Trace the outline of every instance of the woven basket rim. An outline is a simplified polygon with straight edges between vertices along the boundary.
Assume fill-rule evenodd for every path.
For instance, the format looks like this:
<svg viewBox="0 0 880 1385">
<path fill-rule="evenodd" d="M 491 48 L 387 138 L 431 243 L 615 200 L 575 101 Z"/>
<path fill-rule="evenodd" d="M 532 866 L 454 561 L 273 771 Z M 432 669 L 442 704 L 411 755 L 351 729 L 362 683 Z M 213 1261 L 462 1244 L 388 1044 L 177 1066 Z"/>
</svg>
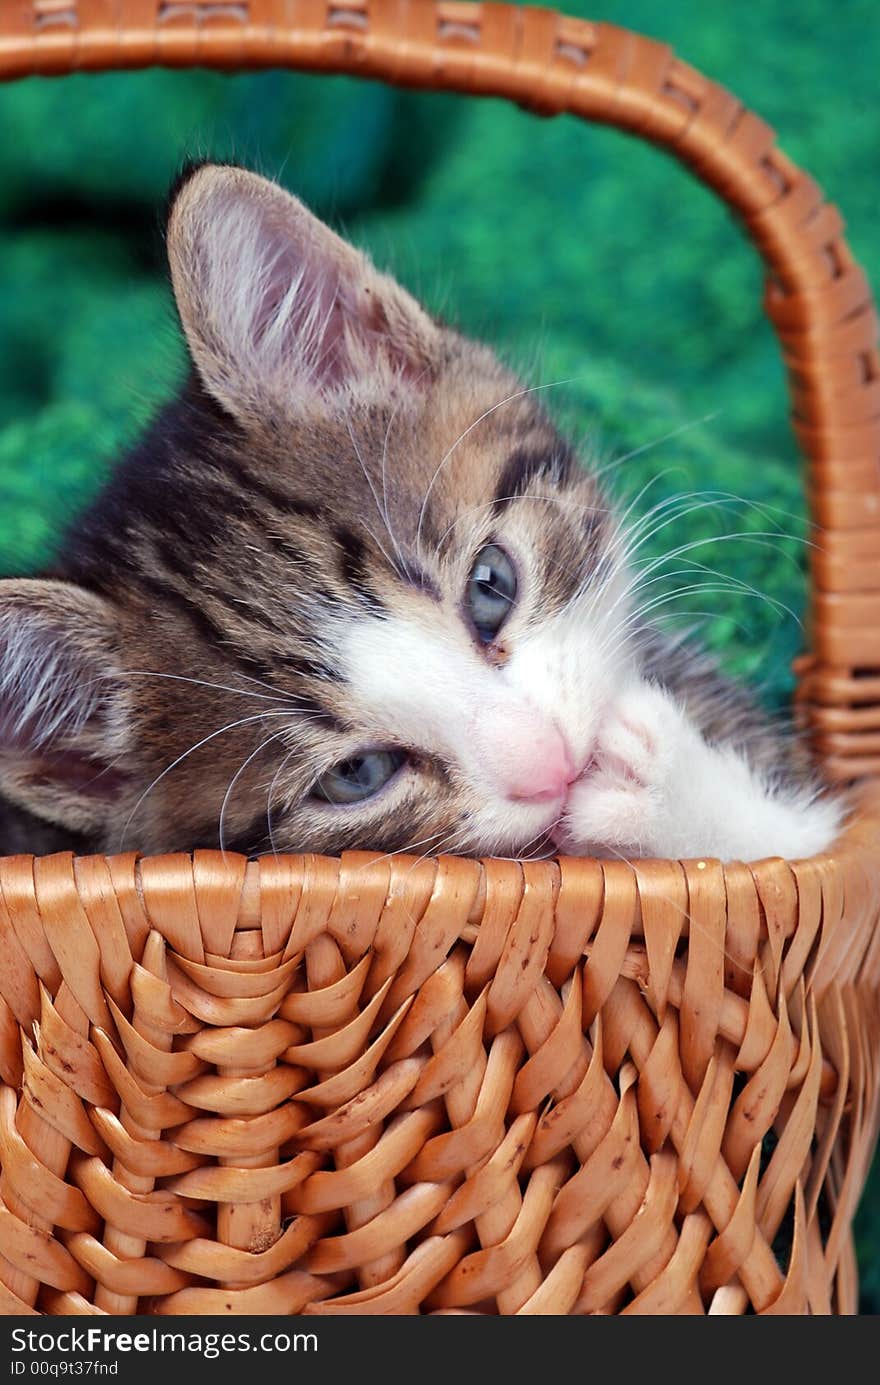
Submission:
<svg viewBox="0 0 880 1385">
<path fill-rule="evenodd" d="M 560 853 L 539 860 L 440 853 L 385 853 L 355 848 L 334 855 L 312 852 L 278 852 L 249 856 L 238 852 L 209 848 L 151 854 L 138 851 L 79 854 L 69 850 L 45 856 L 20 853 L 0 858 L 0 879 L 6 866 L 33 872 L 42 863 L 69 862 L 77 885 L 90 889 L 88 874 L 91 864 L 114 865 L 131 877 L 141 902 L 145 899 L 144 875 L 149 872 L 151 886 L 171 895 L 186 892 L 195 870 L 224 879 L 238 890 L 235 931 L 249 931 L 259 917 L 264 890 L 307 879 L 327 889 L 343 872 L 365 880 L 433 871 L 450 867 L 458 871 L 473 901 L 469 923 L 478 926 L 491 876 L 510 870 L 531 889 L 544 891 L 549 898 L 577 894 L 585 871 L 621 880 L 631 876 L 638 881 L 640 900 L 669 902 L 670 881 L 709 880 L 722 898 L 734 897 L 743 879 L 751 878 L 769 897 L 783 890 L 793 896 L 819 880 L 828 888 L 843 890 L 880 834 L 880 786 L 871 781 L 851 790 L 851 814 L 837 840 L 825 851 L 814 856 L 790 859 L 775 855 L 747 860 L 722 861 L 713 857 L 670 858 L 573 856 Z M 773 926 L 762 912 L 757 937 L 762 942 L 770 938 Z M 644 938 L 638 918 L 632 928 L 632 937 Z M 685 913 L 680 937 L 688 937 L 688 921 Z M 791 937 L 791 925 L 783 930 L 782 938 Z"/>
</svg>

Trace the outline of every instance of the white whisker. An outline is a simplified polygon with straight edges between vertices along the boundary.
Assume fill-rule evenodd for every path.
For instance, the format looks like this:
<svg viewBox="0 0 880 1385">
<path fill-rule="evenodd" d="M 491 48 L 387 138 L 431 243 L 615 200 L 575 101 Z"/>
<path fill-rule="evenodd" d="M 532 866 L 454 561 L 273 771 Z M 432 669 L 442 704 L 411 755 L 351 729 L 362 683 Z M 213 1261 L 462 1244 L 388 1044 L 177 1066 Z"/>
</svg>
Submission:
<svg viewBox="0 0 880 1385">
<path fill-rule="evenodd" d="M 104 677 L 114 677 L 122 680 L 131 677 L 146 677 L 181 682 L 216 690 L 234 693 L 239 695 L 258 699 L 288 703 L 296 699 L 297 695 L 277 693 L 267 694 L 187 676 L 137 669 L 128 669 L 116 675 L 104 675 Z"/>
<path fill-rule="evenodd" d="M 355 454 L 368 485 L 377 509 L 380 518 L 384 523 L 390 539 L 397 555 L 397 562 L 392 559 L 384 546 L 373 531 L 368 531 L 382 553 L 392 570 L 399 573 L 398 563 L 405 566 L 400 549 L 388 523 L 387 516 L 383 511 L 378 495 L 359 447 L 351 421 L 347 418 L 346 422 L 349 434 Z"/>
<path fill-rule="evenodd" d="M 643 444 L 620 457 L 613 458 L 608 465 L 612 467 L 616 467 L 643 454 L 652 449 L 674 439 L 703 424 L 715 421 L 724 411 L 720 409 L 682 424 L 653 441 Z"/>
<path fill-rule="evenodd" d="M 499 409 L 518 399 L 541 390 L 548 389 L 571 383 L 571 379 L 564 379 L 519 390 L 509 395 L 487 409 L 462 432 L 441 459 L 432 476 L 424 495 L 419 514 L 415 539 L 416 550 L 420 550 L 422 529 L 430 496 L 436 482 L 443 468 L 459 446 L 484 420 Z"/>
<path fill-rule="evenodd" d="M 219 816 L 218 836 L 221 853 L 226 854 L 225 819 L 225 814 L 234 789 L 241 776 L 257 756 L 271 744 L 285 735 L 286 731 L 282 730 L 265 739 L 251 754 L 247 756 L 230 780 L 223 798 Z"/>
<path fill-rule="evenodd" d="M 289 717 L 296 708 L 279 711 L 266 711 L 232 721 L 212 732 L 191 746 L 166 767 L 148 786 L 140 796 L 128 816 L 121 830 L 119 851 L 123 850 L 126 835 L 133 818 L 147 797 L 158 784 L 188 757 L 204 746 L 232 729 L 269 718 L 282 716 Z"/>
</svg>

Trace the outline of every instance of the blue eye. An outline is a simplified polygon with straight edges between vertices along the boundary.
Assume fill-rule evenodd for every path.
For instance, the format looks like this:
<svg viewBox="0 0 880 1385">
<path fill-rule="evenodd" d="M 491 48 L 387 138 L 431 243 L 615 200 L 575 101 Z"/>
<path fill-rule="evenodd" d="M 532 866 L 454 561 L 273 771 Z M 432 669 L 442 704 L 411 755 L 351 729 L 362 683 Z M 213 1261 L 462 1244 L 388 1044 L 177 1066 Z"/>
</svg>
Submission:
<svg viewBox="0 0 880 1385">
<path fill-rule="evenodd" d="M 404 764 L 407 757 L 402 751 L 388 749 L 379 749 L 356 754 L 340 762 L 321 775 L 311 789 L 311 796 L 335 805 L 350 805 L 368 800 L 387 784 Z"/>
<path fill-rule="evenodd" d="M 477 555 L 469 576 L 466 591 L 466 603 L 479 637 L 485 643 L 491 642 L 507 618 L 515 602 L 517 591 L 517 579 L 513 565 L 503 550 L 495 544 L 485 545 Z"/>
</svg>

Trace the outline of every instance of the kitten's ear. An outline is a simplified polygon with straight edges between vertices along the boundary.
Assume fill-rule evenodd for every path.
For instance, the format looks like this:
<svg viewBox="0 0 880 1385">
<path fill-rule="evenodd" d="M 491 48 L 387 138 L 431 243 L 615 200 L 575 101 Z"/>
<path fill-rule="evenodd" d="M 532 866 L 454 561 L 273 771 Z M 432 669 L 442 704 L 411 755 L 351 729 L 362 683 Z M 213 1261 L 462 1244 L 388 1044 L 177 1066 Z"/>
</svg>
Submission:
<svg viewBox="0 0 880 1385">
<path fill-rule="evenodd" d="M 0 580 L 0 794 L 37 816 L 75 831 L 93 832 L 105 825 L 127 781 L 124 765 L 127 742 L 127 716 L 117 646 L 117 625 L 112 605 L 69 583 L 38 580 Z"/>
<path fill-rule="evenodd" d="M 205 164 L 184 179 L 172 203 L 168 226 L 168 253 L 177 305 L 194 362 L 206 388 L 234 415 L 247 417 L 271 404 L 288 412 L 368 388 L 426 384 L 441 350 L 441 332 L 415 300 L 392 279 L 377 272 L 367 257 L 345 242 L 278 185 L 240 168 Z"/>
</svg>

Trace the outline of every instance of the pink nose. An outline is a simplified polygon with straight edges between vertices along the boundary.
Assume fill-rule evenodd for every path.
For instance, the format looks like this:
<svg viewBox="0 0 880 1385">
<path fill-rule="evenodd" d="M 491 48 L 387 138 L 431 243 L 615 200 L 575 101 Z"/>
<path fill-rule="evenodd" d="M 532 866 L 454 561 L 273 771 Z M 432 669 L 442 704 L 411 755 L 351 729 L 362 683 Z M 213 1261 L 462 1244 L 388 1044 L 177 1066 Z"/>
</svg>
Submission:
<svg viewBox="0 0 880 1385">
<path fill-rule="evenodd" d="M 553 724 L 529 709 L 505 709 L 494 715 L 490 713 L 483 718 L 476 734 L 478 749 L 487 762 L 487 768 L 505 796 L 514 801 L 537 802 L 562 798 L 577 773 L 564 737 Z"/>
<path fill-rule="evenodd" d="M 516 768 L 507 776 L 506 789 L 508 797 L 514 800 L 536 802 L 563 797 L 569 785 L 577 775 L 564 741 L 558 733 L 539 737 L 537 745 L 533 745 L 531 755 L 525 756 Z"/>
</svg>

